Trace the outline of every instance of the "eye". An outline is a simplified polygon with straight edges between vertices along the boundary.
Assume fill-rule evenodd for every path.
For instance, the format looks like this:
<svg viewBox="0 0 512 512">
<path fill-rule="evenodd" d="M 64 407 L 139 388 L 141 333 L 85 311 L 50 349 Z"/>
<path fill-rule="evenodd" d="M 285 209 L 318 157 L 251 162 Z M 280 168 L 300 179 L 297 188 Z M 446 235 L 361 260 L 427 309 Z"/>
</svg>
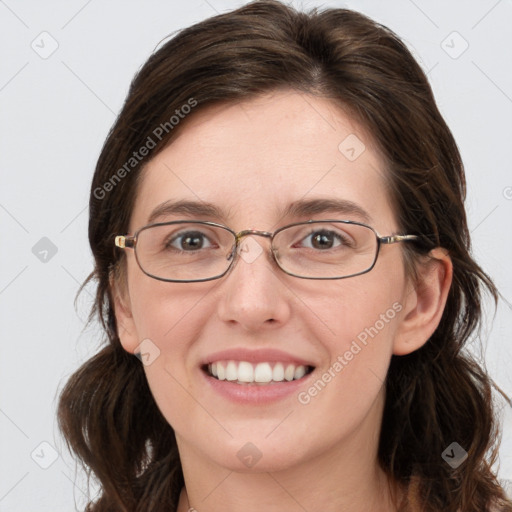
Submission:
<svg viewBox="0 0 512 512">
<path fill-rule="evenodd" d="M 343 235 L 342 233 L 324 229 L 322 230 L 317 230 L 311 233 L 301 240 L 301 246 L 318 250 L 326 250 L 343 246 L 348 247 L 352 246 L 348 237 Z"/>
<path fill-rule="evenodd" d="M 203 233 L 195 230 L 196 231 L 186 231 L 174 236 L 166 243 L 166 247 L 172 247 L 181 251 L 196 251 L 198 250 L 213 247 L 207 236 Z"/>
</svg>

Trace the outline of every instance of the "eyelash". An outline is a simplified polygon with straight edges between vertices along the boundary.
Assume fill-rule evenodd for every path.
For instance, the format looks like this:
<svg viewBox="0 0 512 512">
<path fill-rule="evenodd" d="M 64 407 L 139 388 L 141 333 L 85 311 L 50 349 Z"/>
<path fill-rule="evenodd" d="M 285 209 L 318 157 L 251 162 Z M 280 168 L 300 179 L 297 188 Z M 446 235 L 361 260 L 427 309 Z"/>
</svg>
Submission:
<svg viewBox="0 0 512 512">
<path fill-rule="evenodd" d="M 331 236 L 339 241 L 339 245 L 350 248 L 352 248 L 353 244 L 349 237 L 333 230 L 319 229 L 320 230 L 312 231 L 299 240 L 299 243 L 309 238 L 311 243 L 311 238 L 319 234 Z M 165 241 L 164 244 L 165 249 L 171 249 L 174 242 L 191 235 L 201 237 L 203 241 L 208 240 L 209 244 L 212 245 L 212 239 L 207 234 L 197 230 L 193 231 L 186 231 L 179 233 L 170 235 Z M 180 252 L 184 249 L 175 248 Z M 308 247 L 308 249 L 315 249 L 312 247 Z"/>
</svg>

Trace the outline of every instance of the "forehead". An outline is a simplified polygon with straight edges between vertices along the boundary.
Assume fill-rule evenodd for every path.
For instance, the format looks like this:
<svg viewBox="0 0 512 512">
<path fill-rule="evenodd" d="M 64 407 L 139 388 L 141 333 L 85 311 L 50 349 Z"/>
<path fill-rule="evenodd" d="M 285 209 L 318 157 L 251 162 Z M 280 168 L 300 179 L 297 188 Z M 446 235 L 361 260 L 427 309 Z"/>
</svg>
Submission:
<svg viewBox="0 0 512 512">
<path fill-rule="evenodd" d="M 330 100 L 292 91 L 279 91 L 241 102 L 207 107 L 186 119 L 176 139 L 144 167 L 132 216 L 131 229 L 135 230 L 148 222 L 154 209 L 165 202 L 186 200 L 215 204 L 223 214 L 221 219 L 235 229 L 251 227 L 267 229 L 275 226 L 284 211 L 290 211 L 289 206 L 301 200 L 340 199 L 358 204 L 367 211 L 371 219 L 380 219 L 377 228 L 392 224 L 392 213 L 385 190 L 383 163 L 369 135 Z"/>
</svg>

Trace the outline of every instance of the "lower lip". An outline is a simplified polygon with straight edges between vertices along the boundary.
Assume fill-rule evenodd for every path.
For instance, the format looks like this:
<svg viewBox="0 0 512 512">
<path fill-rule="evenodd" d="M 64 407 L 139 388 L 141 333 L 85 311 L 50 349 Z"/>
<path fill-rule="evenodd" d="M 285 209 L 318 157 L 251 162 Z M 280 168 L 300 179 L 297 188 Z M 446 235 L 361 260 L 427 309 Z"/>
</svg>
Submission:
<svg viewBox="0 0 512 512">
<path fill-rule="evenodd" d="M 253 404 L 259 404 L 273 402 L 283 399 L 300 391 L 311 377 L 314 371 L 297 380 L 265 384 L 261 385 L 257 384 L 238 384 L 234 382 L 225 380 L 219 380 L 211 376 L 203 370 L 200 370 L 207 383 L 213 390 L 231 401 L 242 404 L 252 403 Z"/>
</svg>

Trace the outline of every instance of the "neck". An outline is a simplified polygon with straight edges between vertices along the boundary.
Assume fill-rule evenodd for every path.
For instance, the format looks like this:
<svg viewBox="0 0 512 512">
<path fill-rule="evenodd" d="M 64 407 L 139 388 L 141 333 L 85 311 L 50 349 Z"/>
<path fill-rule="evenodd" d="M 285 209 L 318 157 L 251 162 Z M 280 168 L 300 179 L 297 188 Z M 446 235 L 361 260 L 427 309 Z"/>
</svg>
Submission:
<svg viewBox="0 0 512 512">
<path fill-rule="evenodd" d="M 370 510 L 379 510 L 379 512 L 398 512 L 398 497 L 401 492 L 396 485 L 392 484 L 384 474 L 379 472 L 371 478 L 365 477 L 364 484 L 354 488 L 348 488 L 345 482 L 338 482 L 335 488 L 325 482 L 309 478 L 307 482 L 302 481 L 303 487 L 300 491 L 296 488 L 299 482 L 287 482 L 285 475 L 278 473 L 267 473 L 258 476 L 254 475 L 244 478 L 231 472 L 219 479 L 219 488 L 211 490 L 211 495 L 189 497 L 186 488 L 182 490 L 177 512 L 232 512 L 247 511 L 254 512 L 263 510 L 271 512 L 284 510 L 297 511 L 321 510 L 325 512 L 366 512 Z"/>
</svg>

